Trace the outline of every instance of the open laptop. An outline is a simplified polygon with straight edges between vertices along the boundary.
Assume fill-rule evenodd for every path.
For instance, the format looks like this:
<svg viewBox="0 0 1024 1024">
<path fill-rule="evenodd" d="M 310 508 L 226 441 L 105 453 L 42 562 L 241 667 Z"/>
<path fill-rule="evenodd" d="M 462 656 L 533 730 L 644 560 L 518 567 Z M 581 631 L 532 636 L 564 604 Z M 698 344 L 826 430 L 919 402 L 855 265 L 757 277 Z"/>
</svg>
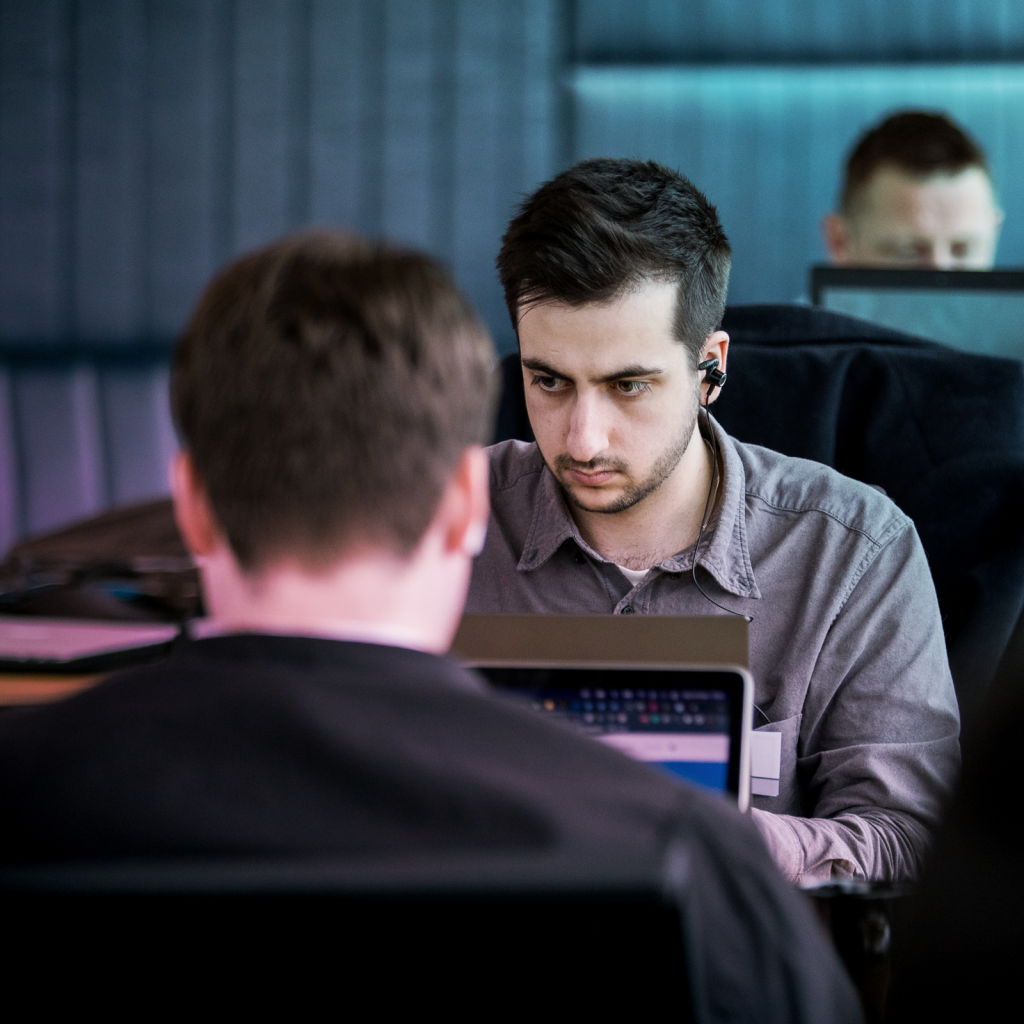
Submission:
<svg viewBox="0 0 1024 1024">
<path fill-rule="evenodd" d="M 84 620 L 5 615 L 0 615 L 0 672 L 86 673 L 108 671 L 157 659 L 166 655 L 181 629 L 175 624 Z"/>
<path fill-rule="evenodd" d="M 753 682 L 747 669 L 736 661 L 746 661 L 747 622 L 719 617 L 701 618 L 594 616 L 465 616 L 452 651 L 510 698 L 527 704 L 537 712 L 561 720 L 632 757 L 734 800 L 742 811 L 749 806 Z M 734 657 L 734 663 L 723 662 L 723 652 Z"/>
<path fill-rule="evenodd" d="M 811 272 L 811 294 L 814 305 L 978 354 L 1024 359 L 1024 270 L 973 271 L 948 271 L 913 269 L 814 267 Z"/>
</svg>

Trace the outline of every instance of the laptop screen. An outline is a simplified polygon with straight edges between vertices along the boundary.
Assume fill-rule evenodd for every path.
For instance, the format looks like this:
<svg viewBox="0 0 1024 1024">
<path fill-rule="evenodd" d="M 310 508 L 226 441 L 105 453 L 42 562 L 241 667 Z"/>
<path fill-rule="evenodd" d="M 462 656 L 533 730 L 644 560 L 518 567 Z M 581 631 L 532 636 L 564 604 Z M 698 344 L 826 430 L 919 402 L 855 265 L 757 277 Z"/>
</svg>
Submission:
<svg viewBox="0 0 1024 1024">
<path fill-rule="evenodd" d="M 710 790 L 740 798 L 745 684 L 745 673 L 735 670 L 604 668 L 477 668 L 495 687 L 528 704 L 539 713 L 561 719 L 627 755 Z"/>
</svg>

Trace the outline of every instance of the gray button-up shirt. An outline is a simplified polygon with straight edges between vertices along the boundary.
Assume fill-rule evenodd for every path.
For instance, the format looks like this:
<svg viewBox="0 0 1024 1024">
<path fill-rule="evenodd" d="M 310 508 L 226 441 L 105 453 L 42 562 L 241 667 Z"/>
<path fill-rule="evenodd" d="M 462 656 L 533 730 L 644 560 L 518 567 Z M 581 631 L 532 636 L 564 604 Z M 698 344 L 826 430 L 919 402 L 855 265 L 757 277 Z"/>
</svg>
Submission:
<svg viewBox="0 0 1024 1024">
<path fill-rule="evenodd" d="M 780 867 L 792 880 L 809 883 L 837 877 L 914 878 L 934 824 L 959 767 L 959 719 L 933 581 L 913 524 L 886 496 L 825 466 L 733 440 L 712 420 L 719 446 L 722 487 L 697 559 L 703 588 L 720 604 L 750 616 L 751 671 L 756 685 L 755 727 L 783 734 L 779 796 L 754 796 L 755 818 Z M 536 445 L 512 441 L 491 447 L 491 517 L 485 548 L 475 562 L 466 611 L 473 613 L 528 613 L 703 615 L 724 614 L 701 595 L 692 582 L 693 547 L 659 563 L 634 587 L 615 565 L 584 542 Z"/>
</svg>

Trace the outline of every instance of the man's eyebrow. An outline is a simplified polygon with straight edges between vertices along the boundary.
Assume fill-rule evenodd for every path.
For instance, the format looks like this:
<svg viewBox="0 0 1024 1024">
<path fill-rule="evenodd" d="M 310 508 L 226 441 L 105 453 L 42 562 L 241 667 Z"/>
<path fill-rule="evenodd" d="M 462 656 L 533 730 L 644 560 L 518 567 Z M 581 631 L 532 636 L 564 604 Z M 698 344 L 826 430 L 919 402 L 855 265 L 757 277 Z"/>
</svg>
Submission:
<svg viewBox="0 0 1024 1024">
<path fill-rule="evenodd" d="M 556 370 L 542 360 L 535 358 L 523 358 L 521 362 L 524 368 L 536 371 L 552 377 L 558 377 L 566 380 L 565 375 Z"/>
<path fill-rule="evenodd" d="M 618 380 L 630 378 L 648 378 L 662 375 L 666 370 L 662 367 L 652 367 L 635 364 L 620 369 L 599 378 L 591 378 L 591 383 L 596 384 L 610 383 Z"/>
<path fill-rule="evenodd" d="M 590 384 L 604 384 L 623 379 L 634 378 L 646 378 L 660 376 L 665 372 L 664 367 L 652 367 L 635 364 L 622 368 L 598 378 L 590 378 Z M 555 369 L 541 359 L 533 358 L 524 358 L 520 361 L 525 368 L 553 377 L 564 379 L 570 379 L 562 372 Z"/>
</svg>

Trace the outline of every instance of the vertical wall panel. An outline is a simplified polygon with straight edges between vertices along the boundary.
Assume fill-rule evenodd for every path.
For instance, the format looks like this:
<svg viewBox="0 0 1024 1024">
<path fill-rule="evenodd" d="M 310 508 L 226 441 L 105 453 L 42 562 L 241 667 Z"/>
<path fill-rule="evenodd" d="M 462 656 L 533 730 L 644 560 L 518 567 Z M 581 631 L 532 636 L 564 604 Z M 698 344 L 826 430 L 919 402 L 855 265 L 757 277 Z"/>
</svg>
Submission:
<svg viewBox="0 0 1024 1024">
<path fill-rule="evenodd" d="M 384 118 L 384 143 L 382 177 L 383 197 L 381 231 L 387 238 L 424 248 L 431 247 L 431 227 L 433 146 L 447 141 L 434 139 L 433 52 L 430 45 L 436 3 L 431 0 L 386 0 Z"/>
<path fill-rule="evenodd" d="M 289 7 L 289 20 L 287 41 L 289 54 L 288 107 L 288 143 L 286 157 L 289 166 L 288 181 L 288 216 L 290 228 L 309 222 L 311 210 L 311 168 L 312 44 L 313 20 L 312 0 L 291 0 Z"/>
<path fill-rule="evenodd" d="M 553 86 L 563 73 L 568 41 L 563 37 L 566 24 L 563 5 L 554 0 L 525 0 L 517 32 L 524 57 L 519 81 L 509 84 L 519 100 L 517 134 L 522 156 L 520 188 L 535 185 L 555 173 L 563 156 L 570 155 L 565 129 L 558 116 L 561 81 L 557 90 Z M 506 18 L 510 20 L 515 16 L 507 11 Z M 511 35 L 511 25 L 505 30 Z"/>
<path fill-rule="evenodd" d="M 79 5 L 75 39 L 75 91 L 77 114 L 74 132 L 75 169 L 74 196 L 74 334 L 81 338 L 131 339 L 143 332 L 146 316 L 144 301 L 146 161 L 146 9 L 134 0 L 92 0 Z"/>
<path fill-rule="evenodd" d="M 454 171 L 455 187 L 452 259 L 456 276 L 483 314 L 503 351 L 515 346 L 494 267 L 500 239 L 518 200 L 541 180 L 554 172 L 554 144 L 535 142 L 539 134 L 550 139 L 556 129 L 555 77 L 557 73 L 558 6 L 554 2 L 532 3 L 527 0 L 500 5 L 478 5 L 469 0 L 459 0 L 455 65 L 457 79 L 454 139 Z M 547 38 L 543 46 L 535 46 L 542 25 Z"/>
<path fill-rule="evenodd" d="M 224 152 L 230 150 L 229 96 L 226 78 L 231 66 L 230 30 L 231 12 L 226 0 L 152 0 L 149 6 L 149 227 L 148 250 L 150 331 L 161 336 L 178 332 L 205 282 L 230 251 L 230 239 L 223 234 L 230 221 L 223 210 L 233 208 L 233 186 L 223 175 L 231 166 Z"/>
<path fill-rule="evenodd" d="M 498 239 L 496 209 L 499 203 L 501 172 L 501 103 L 499 72 L 501 56 L 501 18 L 499 5 L 476 5 L 470 0 L 460 0 L 458 11 L 456 64 L 457 72 L 455 134 L 455 187 L 456 201 L 453 230 L 453 264 L 457 278 L 482 307 L 493 331 L 504 324 L 495 316 L 493 295 L 489 295 L 494 277 L 493 264 Z"/>
<path fill-rule="evenodd" d="M 69 243 L 70 213 L 69 181 L 71 153 L 70 115 L 75 103 L 69 49 L 72 11 L 67 3 L 51 0 L 29 3 L 5 0 L 0 5 L 0 335 L 57 339 L 69 329 L 73 268 Z"/>
<path fill-rule="evenodd" d="M 104 464 L 102 431 L 95 370 L 82 366 L 69 373 L 59 369 L 22 370 L 16 375 L 14 386 L 17 433 L 21 440 L 22 476 L 25 514 L 24 528 L 30 533 L 43 532 L 100 510 L 108 501 Z"/>
<path fill-rule="evenodd" d="M 291 67 L 290 33 L 292 4 L 285 0 L 248 0 L 237 5 L 234 23 L 233 136 L 234 180 L 232 249 L 244 251 L 283 233 L 291 226 L 289 135 Z"/>
<path fill-rule="evenodd" d="M 382 185 L 386 6 L 361 0 L 315 0 L 311 13 L 310 96 L 310 216 L 314 223 L 337 224 L 369 234 L 379 230 L 382 205 Z"/>
<path fill-rule="evenodd" d="M 312 10 L 311 46 L 310 175 L 310 215 L 313 222 L 343 224 L 353 228 L 359 225 L 362 206 L 364 151 L 369 141 L 362 130 L 364 113 L 368 106 L 363 24 L 367 11 L 357 0 L 315 0 Z"/>
<path fill-rule="evenodd" d="M 19 475 L 20 462 L 18 458 L 16 429 L 11 386 L 11 373 L 7 367 L 0 367 L 0 552 L 6 551 L 22 534 L 21 496 L 22 490 Z"/>
<path fill-rule="evenodd" d="M 143 500 L 168 493 L 168 463 L 177 446 L 170 415 L 168 400 L 169 372 L 167 366 L 130 368 L 105 368 L 100 375 L 100 397 L 102 405 L 106 455 L 111 499 L 114 504 L 124 504 Z"/>
</svg>

